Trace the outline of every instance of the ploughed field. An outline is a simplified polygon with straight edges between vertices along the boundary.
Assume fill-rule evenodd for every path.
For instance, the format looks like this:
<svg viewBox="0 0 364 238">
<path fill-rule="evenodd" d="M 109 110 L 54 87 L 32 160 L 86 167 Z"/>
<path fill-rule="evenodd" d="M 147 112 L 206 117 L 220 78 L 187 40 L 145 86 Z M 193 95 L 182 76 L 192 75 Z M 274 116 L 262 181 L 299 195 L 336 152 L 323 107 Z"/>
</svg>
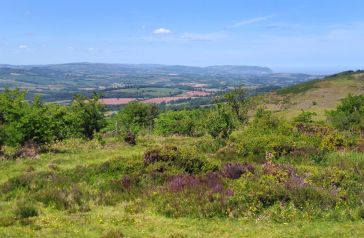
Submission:
<svg viewBox="0 0 364 238">
<path fill-rule="evenodd" d="M 182 100 L 187 99 L 192 99 L 200 97 L 204 97 L 212 94 L 210 92 L 200 91 L 187 91 L 178 96 L 162 97 L 157 97 L 145 99 L 137 98 L 104 98 L 100 99 L 100 103 L 107 105 L 124 105 L 129 103 L 130 102 L 135 101 L 139 101 L 147 103 L 153 103 L 157 104 L 161 103 L 165 103 Z"/>
</svg>

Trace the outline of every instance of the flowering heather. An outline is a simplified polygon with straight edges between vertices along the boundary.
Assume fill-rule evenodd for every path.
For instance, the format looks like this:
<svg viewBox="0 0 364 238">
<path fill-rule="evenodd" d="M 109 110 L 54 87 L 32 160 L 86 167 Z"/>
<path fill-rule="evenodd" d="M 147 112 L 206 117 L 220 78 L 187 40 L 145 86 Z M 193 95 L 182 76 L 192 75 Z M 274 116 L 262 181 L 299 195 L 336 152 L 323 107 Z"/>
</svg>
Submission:
<svg viewBox="0 0 364 238">
<path fill-rule="evenodd" d="M 144 164 L 147 165 L 160 161 L 167 161 L 174 160 L 176 156 L 177 148 L 178 147 L 171 147 L 159 148 L 151 149 L 145 152 L 144 157 Z"/>
<path fill-rule="evenodd" d="M 217 194 L 229 196 L 233 194 L 231 190 L 225 188 L 221 176 L 217 173 L 212 172 L 202 176 L 185 175 L 185 174 L 175 176 L 169 181 L 167 185 L 167 189 L 172 192 L 176 193 L 188 190 L 192 190 L 199 193 L 206 194 L 204 193 L 211 194 Z"/>
<path fill-rule="evenodd" d="M 243 173 L 249 172 L 254 173 L 255 169 L 254 169 L 253 165 L 246 163 L 243 164 L 239 163 L 227 163 L 222 170 L 222 175 L 225 177 L 232 179 L 237 179 L 241 177 Z"/>
</svg>

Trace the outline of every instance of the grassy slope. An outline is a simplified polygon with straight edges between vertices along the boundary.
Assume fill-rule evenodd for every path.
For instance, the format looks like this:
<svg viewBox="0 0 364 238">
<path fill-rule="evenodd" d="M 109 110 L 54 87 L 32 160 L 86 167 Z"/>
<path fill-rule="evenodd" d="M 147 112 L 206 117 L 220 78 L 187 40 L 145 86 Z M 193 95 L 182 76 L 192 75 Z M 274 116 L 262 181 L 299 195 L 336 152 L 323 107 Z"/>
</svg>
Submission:
<svg viewBox="0 0 364 238">
<path fill-rule="evenodd" d="M 334 221 L 315 220 L 295 221 L 291 223 L 276 223 L 263 220 L 255 221 L 249 221 L 237 219 L 202 219 L 186 218 L 172 219 L 157 214 L 149 209 L 141 212 L 131 212 L 127 210 L 128 203 L 120 203 L 114 206 L 104 206 L 92 203 L 88 212 L 74 213 L 58 210 L 38 204 L 40 215 L 31 219 L 32 223 L 28 225 L 23 225 L 18 222 L 8 226 L 0 225 L 0 237 L 80 237 L 99 237 L 106 232 L 112 230 L 120 230 L 128 237 L 284 237 L 364 237 L 364 223 L 360 221 L 351 222 L 347 221 L 338 222 Z M 52 148 L 56 151 L 42 154 L 38 160 L 0 161 L 0 185 L 10 178 L 18 176 L 22 174 L 31 167 L 37 172 L 52 170 L 52 165 L 56 164 L 59 171 L 70 171 L 81 165 L 99 165 L 109 160 L 121 159 L 128 163 L 135 160 L 141 160 L 143 153 L 147 147 L 153 144 L 167 143 L 176 145 L 187 144 L 192 145 L 198 143 L 198 139 L 182 137 L 163 138 L 153 137 L 144 137 L 137 147 L 132 147 L 110 139 L 104 148 L 93 141 L 86 143 L 76 140 L 58 144 Z M 339 100 L 349 94 L 359 94 L 364 92 L 364 74 L 354 74 L 352 75 L 341 75 L 289 88 L 279 92 L 270 94 L 265 98 L 267 107 L 274 110 L 288 117 L 293 117 L 302 109 L 317 112 L 322 119 L 325 109 L 334 107 Z M 0 201 L 0 224 L 5 217 L 13 216 L 16 199 Z M 349 159 L 362 161 L 364 158 L 363 154 L 345 154 L 339 155 Z M 312 105 L 312 101 L 316 101 L 317 105 Z"/>
<path fill-rule="evenodd" d="M 317 119 L 323 119 L 325 114 L 325 110 L 334 108 L 340 100 L 350 94 L 356 95 L 364 93 L 364 73 L 348 73 L 346 74 L 340 74 L 326 78 L 322 80 L 316 80 L 286 88 L 277 92 L 271 93 L 264 96 L 264 101 L 267 108 L 276 111 L 283 116 L 290 118 L 294 117 L 301 112 L 301 110 L 316 112 L 318 115 Z"/>
<path fill-rule="evenodd" d="M 99 237 L 106 232 L 112 230 L 122 231 L 128 237 L 240 237 L 331 237 L 335 236 L 346 237 L 364 237 L 364 222 L 359 222 L 305 221 L 297 221 L 290 223 L 277 223 L 266 221 L 248 221 L 237 219 L 204 219 L 186 218 L 172 219 L 157 214 L 150 210 L 145 210 L 141 212 L 131 212 L 125 209 L 129 204 L 124 202 L 113 206 L 104 206 L 91 203 L 89 212 L 73 213 L 58 210 L 39 204 L 40 213 L 39 217 L 30 218 L 33 222 L 29 225 L 23 225 L 18 222 L 9 226 L 0 226 L 0 237 L 50 237 L 80 237 Z M 81 165 L 99 164 L 114 159 L 122 159 L 128 163 L 135 160 L 141 160 L 143 151 L 149 146 L 153 144 L 167 143 L 177 145 L 190 145 L 198 143 L 198 139 L 182 137 L 161 138 L 155 137 L 145 137 L 137 147 L 131 147 L 113 139 L 108 140 L 107 145 L 103 148 L 93 141 L 87 143 L 77 140 L 55 145 L 56 153 L 50 153 L 42 154 L 38 160 L 28 160 L 2 161 L 0 168 L 0 184 L 9 178 L 17 176 L 31 166 L 37 172 L 50 170 L 50 164 L 58 164 L 57 171 L 70 171 Z M 0 218 L 12 216 L 12 212 L 16 204 L 16 200 L 0 201 Z M 363 156 L 359 154 L 352 156 L 355 160 L 362 160 Z M 342 156 L 351 156 L 349 153 Z"/>
</svg>

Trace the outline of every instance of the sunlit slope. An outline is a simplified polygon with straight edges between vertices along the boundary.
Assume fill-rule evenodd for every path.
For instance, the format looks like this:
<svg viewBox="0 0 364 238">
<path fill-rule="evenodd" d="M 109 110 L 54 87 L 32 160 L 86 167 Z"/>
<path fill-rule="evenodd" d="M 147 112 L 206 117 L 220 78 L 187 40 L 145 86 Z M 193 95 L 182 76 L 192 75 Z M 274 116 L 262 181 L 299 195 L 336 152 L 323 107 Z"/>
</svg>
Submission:
<svg viewBox="0 0 364 238">
<path fill-rule="evenodd" d="M 303 110 L 307 111 L 316 112 L 318 119 L 324 119 L 325 111 L 334 108 L 340 100 L 350 94 L 355 95 L 364 94 L 364 71 L 359 71 L 355 72 L 349 71 L 324 78 L 320 80 L 315 80 L 300 84 L 285 88 L 263 96 L 263 100 L 266 108 L 273 110 L 286 117 L 291 118 L 295 116 Z"/>
</svg>

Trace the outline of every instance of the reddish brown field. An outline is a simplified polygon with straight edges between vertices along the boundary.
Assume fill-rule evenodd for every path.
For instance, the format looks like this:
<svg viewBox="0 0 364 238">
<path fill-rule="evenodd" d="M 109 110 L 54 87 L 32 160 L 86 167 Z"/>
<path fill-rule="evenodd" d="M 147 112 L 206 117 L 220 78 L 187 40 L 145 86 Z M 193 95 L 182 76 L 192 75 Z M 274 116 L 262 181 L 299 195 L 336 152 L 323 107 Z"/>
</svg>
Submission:
<svg viewBox="0 0 364 238">
<path fill-rule="evenodd" d="M 189 91 L 185 93 L 187 95 L 191 97 L 194 96 L 207 96 L 211 94 L 209 92 L 201 91 Z"/>
<path fill-rule="evenodd" d="M 160 97 L 158 98 L 153 98 L 145 100 L 143 100 L 143 102 L 148 103 L 154 103 L 158 104 L 164 102 L 168 102 L 175 101 L 183 99 L 186 99 L 190 97 Z"/>
<path fill-rule="evenodd" d="M 100 99 L 101 104 L 110 105 L 121 105 L 128 104 L 128 103 L 136 100 L 136 98 L 103 98 L 105 99 Z"/>
</svg>

